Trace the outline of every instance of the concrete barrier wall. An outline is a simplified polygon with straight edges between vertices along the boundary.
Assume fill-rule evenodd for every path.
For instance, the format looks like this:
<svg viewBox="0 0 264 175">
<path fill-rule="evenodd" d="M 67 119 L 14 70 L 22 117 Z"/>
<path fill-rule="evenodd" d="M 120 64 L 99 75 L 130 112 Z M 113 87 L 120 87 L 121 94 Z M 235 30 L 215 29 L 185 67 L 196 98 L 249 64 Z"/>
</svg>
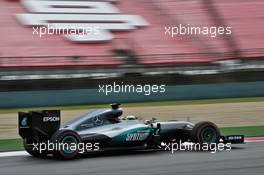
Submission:
<svg viewBox="0 0 264 175">
<path fill-rule="evenodd" d="M 177 100 L 187 100 L 200 99 L 221 98 L 246 97 L 264 96 L 264 82 L 245 82 L 241 83 L 234 83 L 212 84 L 187 85 L 171 86 L 166 86 L 166 93 L 154 94 L 147 96 L 143 94 L 129 93 L 114 93 L 107 95 L 98 92 L 98 89 L 85 89 L 63 90 L 28 91 L 0 92 L 0 108 L 19 107 L 46 106 L 76 105 L 89 104 L 103 104 L 115 102 L 133 102 L 154 101 Z"/>
</svg>

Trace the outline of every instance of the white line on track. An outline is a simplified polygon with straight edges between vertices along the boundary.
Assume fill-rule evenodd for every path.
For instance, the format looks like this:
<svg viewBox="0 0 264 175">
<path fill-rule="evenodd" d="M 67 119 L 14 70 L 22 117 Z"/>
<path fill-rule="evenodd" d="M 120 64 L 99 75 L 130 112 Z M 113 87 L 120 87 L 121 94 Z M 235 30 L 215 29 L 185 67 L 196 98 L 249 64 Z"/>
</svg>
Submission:
<svg viewBox="0 0 264 175">
<path fill-rule="evenodd" d="M 254 142 L 264 142 L 264 137 L 253 137 L 249 138 L 245 138 L 245 143 Z"/>
<path fill-rule="evenodd" d="M 245 140 L 245 143 L 251 143 L 260 142 L 264 142 L 264 140 L 253 140 L 255 141 L 251 140 Z"/>
<path fill-rule="evenodd" d="M 1 157 L 5 157 L 20 156 L 28 156 L 29 154 L 25 151 L 13 151 L 11 152 L 0 152 L 0 159 Z"/>
</svg>

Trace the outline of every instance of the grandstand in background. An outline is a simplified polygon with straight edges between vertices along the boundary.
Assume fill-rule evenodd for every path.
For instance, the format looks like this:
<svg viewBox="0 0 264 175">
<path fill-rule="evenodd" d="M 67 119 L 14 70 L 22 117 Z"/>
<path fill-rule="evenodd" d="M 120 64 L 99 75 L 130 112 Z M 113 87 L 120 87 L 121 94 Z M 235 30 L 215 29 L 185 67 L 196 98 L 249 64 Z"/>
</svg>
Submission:
<svg viewBox="0 0 264 175">
<path fill-rule="evenodd" d="M 1 44 L 0 49 L 0 81 L 48 79 L 88 78 L 95 77 L 117 77 L 125 75 L 142 74 L 152 75 L 169 74 L 212 74 L 246 70 L 255 71 L 263 71 L 264 65 L 264 45 L 263 34 L 264 2 L 260 0 L 243 0 L 232 2 L 226 0 L 120 0 L 112 4 L 125 14 L 139 15 L 147 21 L 149 25 L 145 27 L 140 27 L 136 30 L 128 31 L 113 31 L 114 38 L 108 42 L 88 43 L 76 43 L 66 40 L 63 36 L 55 35 L 51 35 L 40 38 L 36 36 L 32 35 L 32 28 L 21 24 L 15 15 L 28 12 L 19 1 L 7 0 L 0 1 L 0 22 L 1 26 L 0 31 Z M 164 35 L 164 27 L 168 25 L 177 25 L 180 24 L 190 24 L 196 26 L 232 26 L 232 33 L 231 37 L 220 37 L 212 38 L 204 36 L 188 36 L 183 38 L 182 36 L 171 38 Z"/>
</svg>

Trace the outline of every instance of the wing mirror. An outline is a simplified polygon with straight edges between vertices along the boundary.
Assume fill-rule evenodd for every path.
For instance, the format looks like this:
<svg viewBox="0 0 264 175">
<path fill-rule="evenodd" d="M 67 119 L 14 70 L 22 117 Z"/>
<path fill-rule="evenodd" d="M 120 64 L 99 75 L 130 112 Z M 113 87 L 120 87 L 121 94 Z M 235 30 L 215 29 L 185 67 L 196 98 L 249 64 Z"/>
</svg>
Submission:
<svg viewBox="0 0 264 175">
<path fill-rule="evenodd" d="M 154 117 L 151 119 L 151 121 L 152 123 L 156 121 L 158 119 Z"/>
</svg>

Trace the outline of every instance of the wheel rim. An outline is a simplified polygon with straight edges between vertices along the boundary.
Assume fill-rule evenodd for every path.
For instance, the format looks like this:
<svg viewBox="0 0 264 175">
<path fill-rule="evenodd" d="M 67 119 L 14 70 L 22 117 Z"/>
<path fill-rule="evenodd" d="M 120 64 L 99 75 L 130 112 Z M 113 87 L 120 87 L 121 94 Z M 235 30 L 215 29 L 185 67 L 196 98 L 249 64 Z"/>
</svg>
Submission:
<svg viewBox="0 0 264 175">
<path fill-rule="evenodd" d="M 209 143 L 207 144 L 215 143 L 216 141 L 217 134 L 216 133 L 215 129 L 208 127 L 203 129 L 202 128 L 201 134 L 200 136 L 203 143 Z"/>
<path fill-rule="evenodd" d="M 68 144 L 68 147 L 66 145 L 63 149 L 62 147 L 62 152 L 67 155 L 75 154 L 77 151 L 77 143 L 78 143 L 77 139 L 73 136 L 68 136 L 64 137 L 62 141 L 60 142 L 65 145 Z M 71 148 L 70 150 L 71 146 L 75 146 L 76 149 L 75 150 L 71 150 Z M 68 148 L 68 149 L 64 149 L 64 148 Z"/>
</svg>

